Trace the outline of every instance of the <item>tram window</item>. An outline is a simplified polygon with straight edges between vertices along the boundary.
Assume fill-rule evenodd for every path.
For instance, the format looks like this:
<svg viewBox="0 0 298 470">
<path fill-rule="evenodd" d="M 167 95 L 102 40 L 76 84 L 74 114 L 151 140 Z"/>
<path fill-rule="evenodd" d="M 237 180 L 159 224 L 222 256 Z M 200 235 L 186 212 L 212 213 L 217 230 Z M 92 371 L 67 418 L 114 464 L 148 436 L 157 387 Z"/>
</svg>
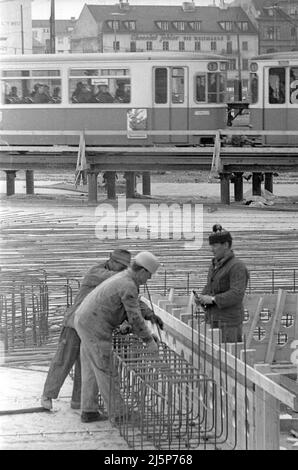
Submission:
<svg viewBox="0 0 298 470">
<path fill-rule="evenodd" d="M 208 102 L 211 103 L 220 103 L 224 102 L 224 101 L 225 79 L 223 74 L 217 72 L 215 73 L 208 73 L 208 77 L 207 81 L 208 85 Z"/>
<path fill-rule="evenodd" d="M 257 103 L 258 99 L 258 75 L 255 73 L 251 73 L 250 76 L 250 91 L 251 103 L 253 104 Z"/>
<path fill-rule="evenodd" d="M 6 104 L 25 104 L 29 105 L 38 104 L 57 104 L 61 103 L 61 79 L 59 78 L 60 72 L 59 70 L 45 70 L 41 71 L 33 70 L 29 71 L 4 71 L 2 74 L 2 101 Z"/>
<path fill-rule="evenodd" d="M 165 68 L 156 68 L 155 71 L 155 102 L 156 104 L 160 104 L 167 103 L 167 97 L 168 93 L 167 88 L 167 69 Z"/>
<path fill-rule="evenodd" d="M 195 91 L 196 95 L 195 96 L 195 100 L 198 102 L 205 102 L 206 100 L 206 78 L 205 74 L 201 74 L 203 75 L 196 75 L 195 82 Z"/>
<path fill-rule="evenodd" d="M 290 71 L 290 103 L 294 104 L 298 104 L 298 67 L 294 68 L 291 68 Z"/>
<path fill-rule="evenodd" d="M 181 66 L 180 68 L 172 68 L 172 103 L 183 103 L 184 101 L 184 70 Z"/>
<path fill-rule="evenodd" d="M 129 103 L 131 99 L 130 92 L 130 79 L 128 76 L 128 69 L 95 69 L 91 70 L 77 69 L 72 69 L 69 76 L 77 78 L 70 78 L 69 83 L 69 102 L 77 104 L 84 103 Z"/>
<path fill-rule="evenodd" d="M 128 76 L 129 74 L 129 69 L 71 69 L 69 75 L 72 77 L 77 77 L 96 76 Z"/>
<path fill-rule="evenodd" d="M 271 68 L 269 71 L 269 82 L 268 84 L 269 88 L 268 92 L 269 98 L 269 104 L 280 104 L 285 103 L 285 69 L 281 67 L 276 68 Z"/>
</svg>

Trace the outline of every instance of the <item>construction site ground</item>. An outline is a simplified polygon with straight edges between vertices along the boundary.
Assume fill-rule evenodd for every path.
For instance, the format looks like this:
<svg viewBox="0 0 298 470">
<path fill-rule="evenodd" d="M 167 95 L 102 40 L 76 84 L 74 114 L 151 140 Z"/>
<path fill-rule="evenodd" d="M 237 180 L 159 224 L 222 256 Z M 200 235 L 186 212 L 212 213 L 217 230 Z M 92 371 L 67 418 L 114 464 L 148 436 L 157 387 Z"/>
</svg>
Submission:
<svg viewBox="0 0 298 470">
<path fill-rule="evenodd" d="M 0 180 L 0 204 L 1 224 L 5 231 L 0 250 L 0 264 L 3 269 L 27 269 L 31 266 L 57 270 L 60 262 L 60 273 L 69 272 L 77 266 L 80 261 L 70 267 L 69 261 L 88 252 L 88 243 L 92 248 L 92 259 L 96 259 L 96 247 L 109 251 L 116 246 L 115 241 L 102 242 L 90 235 L 94 217 L 95 206 L 88 204 L 86 188 L 79 188 L 75 192 L 73 186 L 73 175 L 69 173 L 59 174 L 53 172 L 46 174 L 36 174 L 35 195 L 29 196 L 25 195 L 25 185 L 23 172 L 19 172 L 16 182 L 16 195 L 8 197 L 5 194 L 5 180 Z M 260 241 L 258 256 L 262 256 L 264 267 L 272 261 L 270 257 L 276 255 L 284 267 L 286 255 L 290 258 L 297 256 L 298 238 L 290 253 L 284 242 L 275 241 L 274 248 L 266 247 L 266 234 L 272 230 L 293 237 L 293 232 L 298 231 L 298 192 L 297 175 L 281 176 L 274 186 L 274 192 L 277 196 L 273 205 L 256 208 L 233 202 L 230 206 L 220 205 L 220 191 L 218 183 L 207 184 L 207 174 L 194 175 L 190 172 L 178 174 L 171 173 L 152 175 L 152 196 L 141 201 L 130 199 L 129 203 L 142 202 L 147 206 L 152 202 L 202 203 L 204 212 L 204 232 L 209 232 L 214 223 L 220 223 L 233 231 L 241 232 L 242 248 L 245 253 L 244 239 L 249 243 L 251 237 Z M 88 424 L 80 423 L 80 410 L 72 410 L 69 405 L 72 382 L 69 377 L 64 385 L 58 400 L 54 401 L 54 408 L 52 412 L 0 416 L 0 449 L 75 449 L 128 450 L 128 445 L 109 421 Z M 0 411 L 38 406 L 47 368 L 46 365 L 31 365 L 26 367 L 0 367 Z M 53 231 L 58 228 L 64 243 L 60 260 L 59 249 L 55 252 L 55 259 L 51 257 Z M 156 241 L 149 239 L 145 241 L 133 240 L 133 252 L 144 249 L 155 251 Z M 77 243 L 82 251 L 80 255 L 75 254 L 76 247 L 71 249 L 72 240 L 76 237 L 75 229 L 89 226 L 86 240 L 81 234 Z M 298 449 L 294 440 L 287 440 L 292 437 L 287 432 L 281 434 L 280 449 Z M 163 250 L 164 263 L 169 259 L 173 264 L 170 243 Z M 104 190 L 99 188 L 98 202 L 107 202 Z M 82 275 L 91 259 L 87 259 L 82 265 L 76 277 Z M 188 267 L 187 263 L 183 264 L 183 252 L 181 252 L 180 268 L 186 271 Z M 192 262 L 200 266 L 200 252 Z M 259 258 L 251 260 L 249 268 L 260 262 Z M 250 182 L 245 184 L 244 193 L 252 186 Z M 14 234 L 21 231 L 18 245 Z M 35 235 L 42 223 L 43 233 Z M 141 185 L 137 190 L 141 195 Z M 10 241 L 10 230 L 13 236 Z"/>
</svg>

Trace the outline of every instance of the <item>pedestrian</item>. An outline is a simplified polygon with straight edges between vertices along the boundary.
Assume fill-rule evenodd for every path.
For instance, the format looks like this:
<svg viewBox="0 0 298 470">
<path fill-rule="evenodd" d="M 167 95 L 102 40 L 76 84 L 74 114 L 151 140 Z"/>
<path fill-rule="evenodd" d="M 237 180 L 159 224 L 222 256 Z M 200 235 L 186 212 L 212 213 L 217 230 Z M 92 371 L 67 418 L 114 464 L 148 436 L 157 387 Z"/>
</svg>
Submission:
<svg viewBox="0 0 298 470">
<path fill-rule="evenodd" d="M 74 313 L 76 309 L 87 295 L 97 286 L 102 282 L 116 273 L 127 268 L 130 264 L 131 256 L 130 251 L 120 248 L 113 251 L 107 261 L 102 263 L 98 263 L 89 270 L 83 279 L 78 293 L 75 298 L 72 306 L 67 309 L 64 319 L 57 350 L 51 362 L 45 383 L 41 403 L 42 407 L 52 410 L 52 399 L 57 398 L 61 388 L 67 376 L 75 363 L 74 381 L 71 402 L 71 407 L 75 409 L 80 409 L 81 393 L 81 375 L 80 352 L 80 339 L 75 330 L 73 323 Z M 95 396 L 98 397 L 98 389 Z"/>
<path fill-rule="evenodd" d="M 105 418 L 98 411 L 98 404 L 94 399 L 94 394 L 90 386 L 93 382 L 93 377 L 95 376 L 97 384 L 108 412 L 110 419 L 120 420 L 123 413 L 123 403 L 120 395 L 118 379 L 113 374 L 111 365 L 112 337 L 113 332 L 126 319 L 132 327 L 132 332 L 141 338 L 146 345 L 147 350 L 155 354 L 158 350 L 158 346 L 152 334 L 144 321 L 139 302 L 139 286 L 146 283 L 157 270 L 160 264 L 156 257 L 150 252 L 144 251 L 137 254 L 130 267 L 126 270 L 105 281 L 90 293 L 76 310 L 74 324 L 81 341 L 82 385 L 81 407 L 82 411 L 81 418 L 82 422 L 99 421 Z M 151 312 L 151 323 L 157 323 L 162 327 L 162 320 Z M 114 380 L 114 389 L 110 387 L 112 375 Z"/>
<path fill-rule="evenodd" d="M 206 315 L 206 322 L 213 328 L 220 328 L 223 342 L 242 342 L 242 327 L 244 316 L 243 300 L 249 277 L 248 271 L 244 263 L 234 255 L 232 248 L 232 237 L 230 232 L 223 229 L 221 225 L 217 224 L 213 226 L 213 231 L 209 238 L 209 242 L 214 256 L 208 274 L 207 283 L 202 292 L 197 298 L 197 302 L 205 307 Z"/>
</svg>

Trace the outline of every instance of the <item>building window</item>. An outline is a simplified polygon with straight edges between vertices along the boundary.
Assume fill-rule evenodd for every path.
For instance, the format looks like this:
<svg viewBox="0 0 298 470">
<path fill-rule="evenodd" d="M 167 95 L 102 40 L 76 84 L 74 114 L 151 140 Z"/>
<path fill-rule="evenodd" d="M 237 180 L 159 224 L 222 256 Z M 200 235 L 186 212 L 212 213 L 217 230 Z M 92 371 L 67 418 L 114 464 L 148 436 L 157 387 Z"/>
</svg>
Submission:
<svg viewBox="0 0 298 470">
<path fill-rule="evenodd" d="M 184 41 L 179 41 L 179 51 L 185 51 L 185 45 Z"/>
<path fill-rule="evenodd" d="M 263 34 L 263 38 L 265 39 L 274 40 L 280 39 L 280 27 L 277 27 L 272 26 L 264 28 Z"/>
<path fill-rule="evenodd" d="M 64 38 L 62 37 L 58 37 L 58 44 L 63 44 L 64 40 Z"/>
<path fill-rule="evenodd" d="M 184 31 L 185 29 L 185 22 L 183 21 L 175 21 L 177 22 L 173 22 L 173 26 L 179 31 Z"/>
<path fill-rule="evenodd" d="M 147 41 L 146 44 L 146 50 L 148 51 L 152 51 L 153 47 L 152 46 L 152 41 Z"/>
<path fill-rule="evenodd" d="M 168 95 L 167 86 L 167 69 L 165 68 L 156 68 L 155 71 L 155 103 L 159 104 L 163 104 L 167 103 L 167 93 Z"/>
<path fill-rule="evenodd" d="M 200 51 L 201 49 L 201 45 L 200 41 L 195 41 L 194 48 L 195 46 L 195 51 Z"/>
<path fill-rule="evenodd" d="M 116 20 L 108 20 L 107 23 L 108 27 L 113 30 L 113 31 L 121 29 L 120 28 L 120 21 Z"/>
<path fill-rule="evenodd" d="M 242 50 L 244 51 L 248 51 L 248 42 L 247 41 L 243 41 L 242 44 Z"/>
<path fill-rule="evenodd" d="M 228 70 L 232 71 L 236 70 L 236 59 L 230 59 L 228 62 Z"/>
<path fill-rule="evenodd" d="M 237 27 L 242 31 L 248 31 L 248 22 L 242 21 L 244 22 L 236 22 Z"/>
<path fill-rule="evenodd" d="M 216 41 L 211 41 L 211 51 L 216 51 L 217 49 L 217 45 Z"/>
<path fill-rule="evenodd" d="M 219 22 L 220 27 L 226 31 L 232 31 L 233 27 L 233 22 L 229 21 L 222 21 L 224 22 Z"/>
<path fill-rule="evenodd" d="M 201 22 L 197 21 L 192 21 L 194 22 L 190 22 L 188 23 L 191 29 L 193 29 L 195 31 L 200 31 L 201 27 Z"/>
<path fill-rule="evenodd" d="M 248 70 L 248 59 L 242 59 L 242 70 Z"/>
<path fill-rule="evenodd" d="M 33 37 L 36 38 L 37 38 L 38 34 L 38 31 L 33 31 Z"/>
<path fill-rule="evenodd" d="M 163 51 L 168 51 L 169 49 L 169 42 L 167 41 L 163 41 L 162 45 L 163 47 Z"/>
<path fill-rule="evenodd" d="M 136 29 L 136 21 L 124 21 L 123 23 L 126 28 L 131 31 L 135 31 Z"/>
<path fill-rule="evenodd" d="M 232 45 L 232 41 L 228 41 L 227 44 L 227 54 L 232 54 L 233 52 Z"/>
<path fill-rule="evenodd" d="M 113 41 L 113 50 L 115 51 L 119 51 L 120 49 L 120 42 L 118 41 Z"/>
<path fill-rule="evenodd" d="M 157 21 L 156 24 L 159 29 L 164 31 L 168 31 L 169 27 L 169 22 L 167 21 Z"/>
<path fill-rule="evenodd" d="M 136 42 L 134 41 L 133 40 L 130 44 L 130 51 L 132 52 L 136 52 Z"/>
<path fill-rule="evenodd" d="M 295 38 L 296 36 L 296 29 L 297 28 L 293 27 L 291 29 L 291 37 Z"/>
</svg>

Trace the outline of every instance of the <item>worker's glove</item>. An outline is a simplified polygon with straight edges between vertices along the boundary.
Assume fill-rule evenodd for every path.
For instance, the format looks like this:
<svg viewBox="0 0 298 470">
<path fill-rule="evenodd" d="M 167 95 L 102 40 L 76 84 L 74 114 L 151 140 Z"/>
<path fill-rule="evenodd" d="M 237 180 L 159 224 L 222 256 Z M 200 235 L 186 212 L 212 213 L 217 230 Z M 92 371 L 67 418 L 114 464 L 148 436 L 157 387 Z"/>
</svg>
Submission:
<svg viewBox="0 0 298 470">
<path fill-rule="evenodd" d="M 154 314 L 151 320 L 152 323 L 157 325 L 162 331 L 164 327 L 164 325 L 163 321 L 158 315 Z"/>
<path fill-rule="evenodd" d="M 158 346 L 157 342 L 155 341 L 153 337 L 152 338 L 146 345 L 146 351 L 151 353 L 154 354 L 158 354 L 159 349 Z"/>
<path fill-rule="evenodd" d="M 120 326 L 119 329 L 121 334 L 126 335 L 124 334 L 128 334 L 132 332 L 132 327 L 129 322 L 125 320 Z"/>
<path fill-rule="evenodd" d="M 157 344 L 158 345 L 159 345 L 159 341 L 160 342 L 158 337 L 153 333 L 152 332 L 152 337 Z"/>
</svg>

